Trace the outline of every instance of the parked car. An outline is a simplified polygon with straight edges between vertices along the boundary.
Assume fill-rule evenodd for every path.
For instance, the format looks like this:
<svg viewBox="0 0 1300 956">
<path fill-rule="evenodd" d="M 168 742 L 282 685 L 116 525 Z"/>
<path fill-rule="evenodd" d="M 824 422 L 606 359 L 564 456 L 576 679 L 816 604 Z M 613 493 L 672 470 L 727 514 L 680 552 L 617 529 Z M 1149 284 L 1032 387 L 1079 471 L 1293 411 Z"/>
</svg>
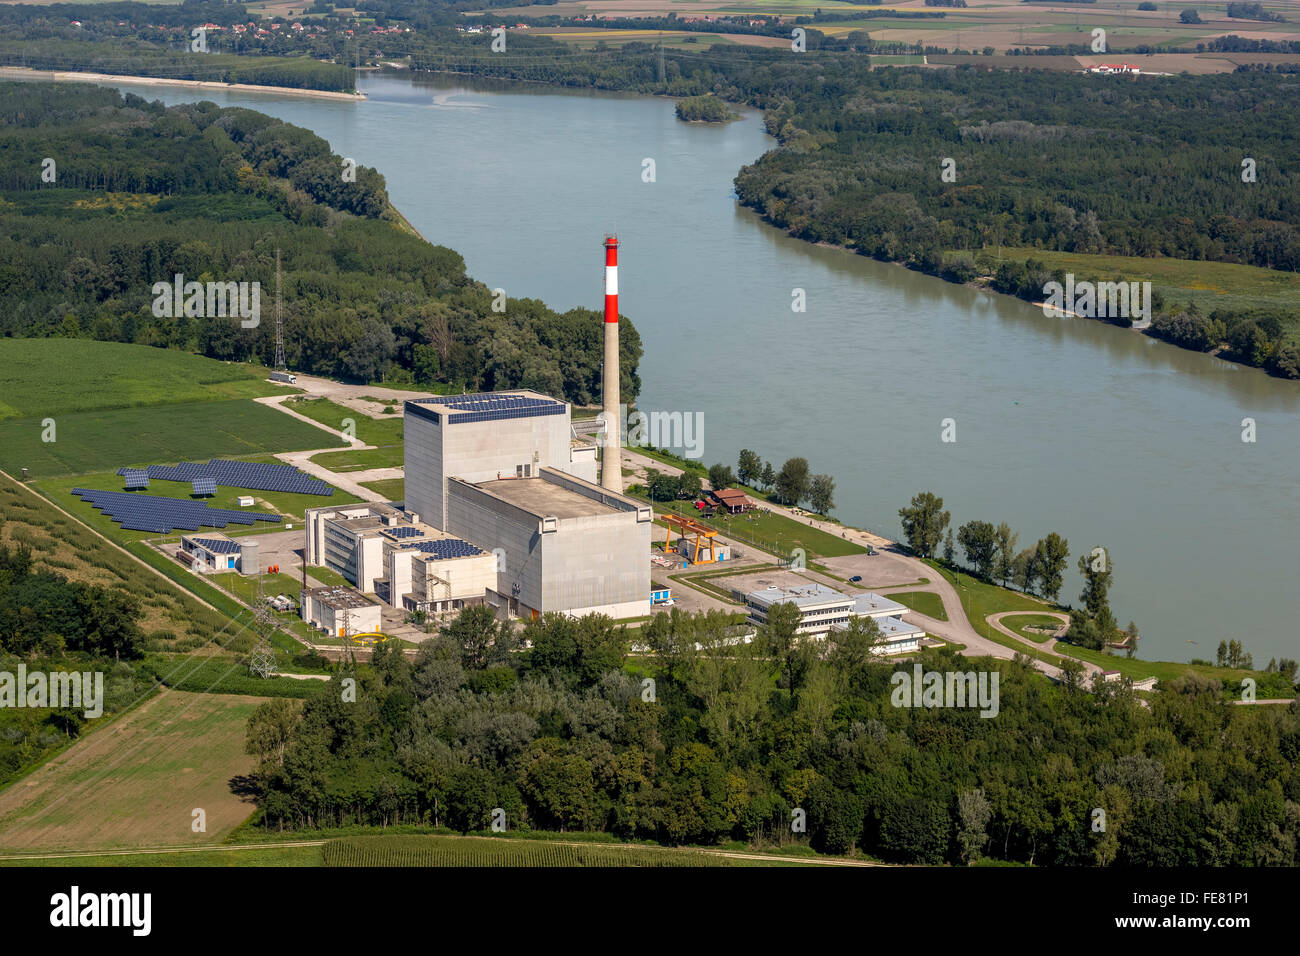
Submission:
<svg viewBox="0 0 1300 956">
<path fill-rule="evenodd" d="M 849 583 L 860 583 L 863 579 L 861 575 L 855 575 L 849 578 Z"/>
</svg>

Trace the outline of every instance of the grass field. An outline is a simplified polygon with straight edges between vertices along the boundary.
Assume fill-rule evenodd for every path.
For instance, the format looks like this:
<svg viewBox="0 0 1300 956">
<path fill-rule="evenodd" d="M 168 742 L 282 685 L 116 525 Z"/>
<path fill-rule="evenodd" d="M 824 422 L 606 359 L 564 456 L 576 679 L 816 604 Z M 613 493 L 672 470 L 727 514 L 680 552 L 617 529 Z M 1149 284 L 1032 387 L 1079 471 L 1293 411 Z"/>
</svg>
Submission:
<svg viewBox="0 0 1300 956">
<path fill-rule="evenodd" d="M 250 797 L 232 792 L 253 768 L 253 758 L 243 753 L 244 724 L 263 698 L 193 694 L 166 691 L 83 740 L 0 794 L 0 851 L 113 848 L 146 845 L 195 845 L 216 843 L 254 811 Z M 192 811 L 198 807 L 206 813 L 206 832 L 192 832 Z"/>
<path fill-rule="evenodd" d="M 1041 627 L 1054 629 L 1062 623 L 1058 619 L 1045 615 L 1025 614 L 1027 615 L 1003 618 L 1001 624 L 1026 640 L 1041 644 L 1045 644 L 1050 638 L 1049 634 L 1026 630 L 1030 627 Z"/>
<path fill-rule="evenodd" d="M 328 586 L 352 586 L 342 575 L 331 569 L 321 566 L 315 566 L 309 565 L 306 572 L 312 577 Z"/>
<path fill-rule="evenodd" d="M 949 570 L 934 560 L 925 561 L 956 587 L 971 626 L 981 635 L 986 635 L 995 640 L 1002 636 L 987 625 L 986 617 L 999 612 L 1012 611 L 1040 612 L 1044 610 L 1055 610 L 1054 606 L 1036 598 L 990 584 L 962 572 Z M 1002 644 L 1011 639 L 1005 637 Z"/>
<path fill-rule="evenodd" d="M 888 599 L 896 601 L 919 613 L 941 621 L 948 620 L 942 601 L 939 595 L 933 592 L 921 591 L 912 591 L 908 592 L 895 592 L 888 595 Z"/>
<path fill-rule="evenodd" d="M 355 429 L 355 437 L 365 443 L 378 446 L 401 445 L 403 438 L 403 420 L 401 415 L 394 415 L 382 418 L 371 417 L 324 398 L 308 399 L 300 396 L 285 401 L 285 407 L 333 429 L 342 430 L 347 421 L 351 421 Z"/>
<path fill-rule="evenodd" d="M 404 497 L 404 478 L 396 478 L 362 483 L 362 486 L 383 495 L 386 500 L 395 501 L 402 501 Z"/>
<path fill-rule="evenodd" d="M 267 371 L 240 364 L 226 363 L 178 351 L 138 345 L 63 338 L 35 339 L 0 338 L 0 420 L 15 418 L 42 418 L 69 412 L 201 402 L 279 394 L 294 391 L 265 381 Z"/>
<path fill-rule="evenodd" d="M 369 449 L 348 450 L 335 452 L 325 452 L 311 457 L 312 462 L 332 471 L 342 473 L 379 468 L 400 467 L 404 466 L 404 450 L 401 444 Z"/>
<path fill-rule="evenodd" d="M 1206 315 L 1220 308 L 1239 310 L 1258 308 L 1273 308 L 1290 311 L 1300 296 L 1300 273 L 1287 273 L 1240 264 L 1157 258 L 1088 255 L 1029 248 L 1003 247 L 1002 259 L 1019 261 L 1029 258 L 1040 260 L 1050 269 L 1061 269 L 1082 278 L 1093 276 L 1104 278 L 1121 275 L 1132 281 L 1151 280 L 1153 289 L 1164 296 L 1167 304 L 1183 306 L 1193 301 Z M 987 247 L 984 252 L 993 257 L 996 250 Z"/>
<path fill-rule="evenodd" d="M 859 545 L 779 514 L 755 510 L 743 515 L 702 518 L 690 502 L 652 502 L 657 512 L 669 511 L 691 517 L 737 540 L 774 553 L 787 554 L 796 548 L 803 548 L 809 557 L 831 557 L 866 553 L 866 549 Z"/>
<path fill-rule="evenodd" d="M 317 448 L 329 440 L 319 429 L 249 399 L 228 400 L 60 413 L 45 417 L 53 420 L 53 441 L 45 441 L 48 424 L 44 418 L 33 417 L 0 421 L 0 467 L 16 475 L 25 466 L 34 478 L 90 473 L 126 466 L 248 456 L 256 454 Z"/>
</svg>

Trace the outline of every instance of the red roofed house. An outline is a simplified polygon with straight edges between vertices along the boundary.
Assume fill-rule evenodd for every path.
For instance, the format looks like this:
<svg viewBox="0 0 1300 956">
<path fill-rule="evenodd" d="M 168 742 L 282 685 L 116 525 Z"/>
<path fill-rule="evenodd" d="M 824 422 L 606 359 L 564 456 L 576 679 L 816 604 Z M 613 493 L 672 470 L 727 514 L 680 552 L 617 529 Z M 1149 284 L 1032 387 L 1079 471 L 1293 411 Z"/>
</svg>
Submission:
<svg viewBox="0 0 1300 956">
<path fill-rule="evenodd" d="M 710 496 L 718 508 L 724 509 L 731 514 L 738 514 L 748 510 L 753 507 L 752 501 L 741 491 L 734 489 L 722 489 L 713 491 Z"/>
</svg>

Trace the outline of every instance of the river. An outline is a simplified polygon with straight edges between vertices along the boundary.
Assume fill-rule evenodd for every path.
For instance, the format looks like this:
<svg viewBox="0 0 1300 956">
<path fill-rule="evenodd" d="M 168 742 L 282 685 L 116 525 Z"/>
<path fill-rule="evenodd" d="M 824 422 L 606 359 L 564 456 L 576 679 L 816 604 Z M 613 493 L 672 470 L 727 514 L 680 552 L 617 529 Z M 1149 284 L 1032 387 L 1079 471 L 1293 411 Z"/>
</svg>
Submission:
<svg viewBox="0 0 1300 956">
<path fill-rule="evenodd" d="M 1271 656 L 1300 657 L 1293 621 L 1300 437 L 1300 386 L 1093 321 L 1049 318 L 1026 303 L 953 285 L 845 252 L 793 240 L 737 206 L 731 184 L 736 171 L 774 145 L 755 112 L 724 128 L 680 123 L 669 100 L 369 75 L 361 81 L 369 100 L 352 104 L 275 94 L 133 87 L 123 89 L 170 103 L 201 98 L 260 110 L 316 131 L 339 153 L 382 171 L 394 203 L 428 239 L 460 251 L 472 276 L 515 297 L 536 297 L 556 308 L 602 308 L 602 234 L 616 230 L 620 238 L 620 306 L 644 340 L 640 407 L 703 414 L 703 461 L 735 463 L 740 447 L 752 448 L 775 465 L 796 454 L 835 479 L 838 517 L 894 538 L 901 535 L 896 511 L 921 489 L 942 495 L 956 525 L 972 519 L 1011 523 L 1024 547 L 1052 530 L 1068 537 L 1072 554 L 1062 598 L 1078 602 L 1077 555 L 1102 545 L 1116 568 L 1110 602 L 1121 625 L 1135 619 L 1142 633 L 1141 656 L 1153 659 L 1213 658 L 1219 639 L 1240 638 L 1261 667 Z M 940 440 L 944 419 L 954 419 L 956 442 Z M 793 289 L 805 290 L 806 311 L 792 311 Z M 1254 419 L 1257 441 L 1242 442 L 1245 418 Z M 654 159 L 655 182 L 643 181 L 644 159 Z"/>
</svg>

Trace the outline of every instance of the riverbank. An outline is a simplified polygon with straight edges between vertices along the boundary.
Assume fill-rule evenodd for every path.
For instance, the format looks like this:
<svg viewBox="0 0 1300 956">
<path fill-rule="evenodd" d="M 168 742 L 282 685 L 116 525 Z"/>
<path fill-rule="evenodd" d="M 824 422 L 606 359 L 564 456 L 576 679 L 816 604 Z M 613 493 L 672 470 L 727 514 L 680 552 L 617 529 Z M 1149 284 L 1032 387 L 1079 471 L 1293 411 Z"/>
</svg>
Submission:
<svg viewBox="0 0 1300 956">
<path fill-rule="evenodd" d="M 22 67 L 0 67 L 0 79 L 37 80 L 55 82 L 107 82 L 126 85 L 142 85 L 179 87 L 195 89 L 214 89 L 269 93 L 348 101 L 361 101 L 366 99 L 364 92 L 349 93 L 301 88 L 231 83 L 212 81 L 163 78 L 144 76 L 38 70 Z"/>
</svg>

